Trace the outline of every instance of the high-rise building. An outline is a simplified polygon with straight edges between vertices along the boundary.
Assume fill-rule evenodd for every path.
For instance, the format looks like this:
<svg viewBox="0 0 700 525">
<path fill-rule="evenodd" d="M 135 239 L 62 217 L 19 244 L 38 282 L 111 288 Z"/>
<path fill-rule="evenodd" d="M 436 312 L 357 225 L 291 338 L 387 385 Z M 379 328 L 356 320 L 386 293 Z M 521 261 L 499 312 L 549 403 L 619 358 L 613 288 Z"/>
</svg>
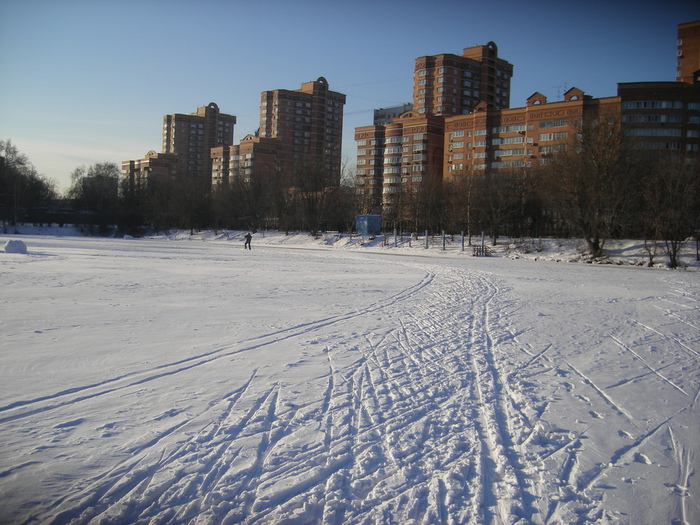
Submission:
<svg viewBox="0 0 700 525">
<path fill-rule="evenodd" d="M 413 95 L 413 109 L 420 114 L 449 116 L 470 113 L 478 103 L 483 101 L 490 107 L 504 109 L 510 106 L 510 81 L 513 74 L 513 65 L 498 57 L 498 50 L 494 41 L 487 44 L 464 49 L 462 55 L 446 54 L 419 57 L 415 61 Z"/>
<path fill-rule="evenodd" d="M 402 107 L 375 111 L 375 125 L 355 128 L 355 138 L 358 144 L 357 157 L 356 197 L 362 213 L 382 214 L 385 220 L 399 219 L 410 212 L 410 208 L 420 187 L 431 181 L 439 182 L 442 176 L 444 160 L 444 118 L 472 113 L 477 107 L 496 111 L 508 108 L 510 100 L 510 82 L 514 66 L 499 57 L 496 43 L 490 42 L 486 45 L 464 49 L 461 56 L 450 54 L 419 57 L 415 60 L 413 102 Z"/>
<path fill-rule="evenodd" d="M 217 105 L 212 102 L 206 106 L 198 108 L 196 113 L 165 115 L 163 119 L 163 153 L 177 155 L 177 175 L 192 181 L 201 181 L 203 185 L 211 184 L 212 162 L 210 151 L 213 147 L 233 145 L 234 126 L 236 121 L 236 116 L 221 113 Z"/>
<path fill-rule="evenodd" d="M 415 198 L 421 186 L 430 179 L 439 181 L 442 174 L 443 152 L 444 118 L 432 115 L 421 115 L 414 111 L 407 111 L 387 125 L 375 125 L 355 128 L 355 138 L 358 144 L 357 161 L 356 194 L 361 213 L 370 214 L 382 214 L 385 219 L 400 219 L 415 203 Z"/>
<path fill-rule="evenodd" d="M 700 21 L 679 24 L 678 29 L 677 73 L 676 80 L 680 82 L 692 83 L 700 77 Z"/>
<path fill-rule="evenodd" d="M 294 91 L 281 89 L 266 91 L 261 94 L 259 135 L 261 139 L 272 138 L 281 139 L 285 162 L 282 172 L 289 174 L 295 164 L 304 163 L 321 163 L 333 182 L 339 181 L 341 168 L 343 111 L 346 95 L 331 91 L 325 78 L 321 77 L 314 81 L 303 83 L 299 89 Z"/>
</svg>

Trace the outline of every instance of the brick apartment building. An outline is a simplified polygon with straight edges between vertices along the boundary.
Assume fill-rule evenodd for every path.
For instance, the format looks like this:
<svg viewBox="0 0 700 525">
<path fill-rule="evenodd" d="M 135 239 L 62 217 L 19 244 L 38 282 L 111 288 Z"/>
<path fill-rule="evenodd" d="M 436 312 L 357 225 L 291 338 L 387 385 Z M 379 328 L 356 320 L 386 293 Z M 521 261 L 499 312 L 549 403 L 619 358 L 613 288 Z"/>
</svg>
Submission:
<svg viewBox="0 0 700 525">
<path fill-rule="evenodd" d="M 163 134 L 162 153 L 149 152 L 144 159 L 126 161 L 122 162 L 122 175 L 132 183 L 142 187 L 154 178 L 187 180 L 201 183 L 203 189 L 208 188 L 211 182 L 212 167 L 211 148 L 233 145 L 234 126 L 236 122 L 236 116 L 221 113 L 217 104 L 212 102 L 205 106 L 199 107 L 195 113 L 164 115 L 163 120 Z"/>
<path fill-rule="evenodd" d="M 700 75 L 700 21 L 696 21 L 678 25 L 677 75 L 676 79 L 678 82 L 693 83 Z"/>
<path fill-rule="evenodd" d="M 295 166 L 305 163 L 321 163 L 328 178 L 327 185 L 336 185 L 340 179 L 343 112 L 346 96 L 338 92 L 330 91 L 326 79 L 321 77 L 315 81 L 303 83 L 298 91 L 280 89 L 261 92 L 259 131 L 245 137 L 239 145 L 219 147 L 210 150 L 213 163 L 212 184 L 216 186 L 229 182 L 239 175 L 248 180 L 256 176 L 269 177 L 275 175 L 290 184 Z"/>
<path fill-rule="evenodd" d="M 448 116 L 470 112 L 482 101 L 491 107 L 501 110 L 510 106 L 510 80 L 513 74 L 513 65 L 498 57 L 498 50 L 495 42 L 490 42 L 486 45 L 465 48 L 462 55 L 446 54 L 420 57 L 415 60 L 413 94 L 413 110 L 419 114 Z"/>
<path fill-rule="evenodd" d="M 268 181 L 281 175 L 284 164 L 284 152 L 283 141 L 278 138 L 262 138 L 250 133 L 236 145 L 215 147 L 211 149 L 212 167 L 212 186 L 219 187 L 230 184 L 237 179 L 247 183 L 257 177 L 264 181 Z"/>
<path fill-rule="evenodd" d="M 618 84 L 618 96 L 594 99 L 576 87 L 567 91 L 562 101 L 549 102 L 541 93 L 531 94 L 524 107 L 509 108 L 511 65 L 498 58 L 495 43 L 465 49 L 462 57 L 443 55 L 416 59 L 413 108 L 389 122 L 356 128 L 357 160 L 356 194 L 360 213 L 381 214 L 384 220 L 394 219 L 398 203 L 410 211 L 406 204 L 429 177 L 447 181 L 471 174 L 489 174 L 526 169 L 546 164 L 551 156 L 571 148 L 583 124 L 602 118 L 612 118 L 619 122 L 624 133 L 633 138 L 637 146 L 644 149 L 674 151 L 695 156 L 700 148 L 700 86 L 697 63 L 698 23 L 680 24 L 679 29 L 679 76 L 685 82 L 643 82 Z M 453 89 L 437 91 L 442 87 L 457 86 L 461 80 L 462 99 Z"/>
<path fill-rule="evenodd" d="M 510 97 L 510 82 L 514 66 L 499 57 L 496 43 L 490 42 L 486 45 L 463 49 L 462 55 L 446 54 L 419 57 L 415 60 L 413 98 L 410 110 L 397 117 L 387 118 L 397 107 L 375 113 L 375 122 L 372 126 L 358 127 L 355 131 L 355 138 L 358 143 L 357 160 L 356 194 L 361 213 L 382 214 L 387 217 L 392 217 L 401 201 L 412 197 L 428 177 L 441 178 L 444 161 L 444 121 L 446 116 L 469 114 L 481 103 L 495 109 L 508 108 Z"/>
<path fill-rule="evenodd" d="M 443 179 L 450 180 L 473 173 L 492 173 L 517 170 L 547 163 L 549 157 L 570 147 L 583 122 L 610 116 L 619 121 L 620 102 L 618 97 L 594 99 L 577 88 L 572 88 L 565 93 L 563 101 L 548 103 L 544 95 L 536 93 L 529 97 L 525 107 L 498 110 L 489 108 L 486 104 L 479 104 L 471 114 L 445 118 L 445 143 L 446 161 L 443 172 Z"/>
</svg>

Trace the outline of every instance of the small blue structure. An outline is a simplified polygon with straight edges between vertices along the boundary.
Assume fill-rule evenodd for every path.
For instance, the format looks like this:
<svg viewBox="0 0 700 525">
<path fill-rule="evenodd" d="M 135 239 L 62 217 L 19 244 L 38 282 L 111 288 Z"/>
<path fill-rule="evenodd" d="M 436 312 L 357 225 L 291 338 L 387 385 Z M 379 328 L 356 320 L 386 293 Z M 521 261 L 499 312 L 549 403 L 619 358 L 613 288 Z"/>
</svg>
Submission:
<svg viewBox="0 0 700 525">
<path fill-rule="evenodd" d="M 381 231 L 381 215 L 357 215 L 355 221 L 355 230 L 358 235 L 378 235 Z"/>
</svg>

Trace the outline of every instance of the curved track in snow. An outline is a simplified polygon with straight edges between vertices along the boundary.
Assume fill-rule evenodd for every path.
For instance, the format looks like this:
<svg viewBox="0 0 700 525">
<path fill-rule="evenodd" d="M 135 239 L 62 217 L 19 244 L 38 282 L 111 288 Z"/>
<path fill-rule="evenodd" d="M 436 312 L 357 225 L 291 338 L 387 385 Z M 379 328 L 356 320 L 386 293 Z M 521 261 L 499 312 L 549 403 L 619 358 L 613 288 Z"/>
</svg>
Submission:
<svg viewBox="0 0 700 525">
<path fill-rule="evenodd" d="M 628 519 L 607 498 L 616 469 L 624 465 L 646 466 L 658 461 L 648 451 L 668 446 L 665 456 L 678 471 L 671 491 L 677 503 L 674 518 L 687 521 L 693 513 L 687 494 L 696 459 L 687 435 L 673 423 L 679 416 L 697 418 L 699 354 L 697 349 L 698 290 L 681 294 L 676 305 L 658 305 L 667 320 L 680 315 L 687 332 L 676 333 L 654 320 L 629 318 L 602 328 L 589 346 L 624 361 L 625 376 L 614 382 L 600 376 L 580 352 L 563 347 L 564 338 L 533 337 L 543 307 L 520 299 L 502 277 L 459 263 L 399 260 L 423 276 L 389 295 L 351 310 L 225 342 L 207 351 L 121 373 L 107 374 L 100 380 L 0 405 L 0 423 L 9 435 L 27 427 L 54 436 L 48 445 L 35 446 L 0 473 L 0 480 L 37 473 L 39 462 L 31 459 L 53 446 L 75 465 L 70 476 L 55 475 L 39 500 L 15 510 L 15 522 L 72 523 L 565 523 L 624 522 Z M 679 409 L 647 419 L 624 392 L 628 386 L 650 381 L 683 400 Z M 174 399 L 169 409 L 153 413 L 153 396 L 164 407 L 163 396 Z M 646 348 L 665 346 L 666 357 L 658 363 Z M 587 330 L 562 325 L 557 329 L 570 332 L 572 340 Z M 675 361 L 683 358 L 688 375 L 679 376 Z M 622 477 L 619 483 L 637 483 L 642 477 Z M 112 414 L 100 414 L 103 406 L 121 408 Z M 594 425 L 607 417 L 607 434 Z"/>
</svg>

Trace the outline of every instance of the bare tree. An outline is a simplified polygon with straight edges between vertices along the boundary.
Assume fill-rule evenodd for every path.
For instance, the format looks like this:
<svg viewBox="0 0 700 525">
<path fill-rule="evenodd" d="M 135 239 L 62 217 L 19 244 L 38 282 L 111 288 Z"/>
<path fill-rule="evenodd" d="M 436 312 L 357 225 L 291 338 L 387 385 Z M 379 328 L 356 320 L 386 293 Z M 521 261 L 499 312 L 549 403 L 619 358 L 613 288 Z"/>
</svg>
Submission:
<svg viewBox="0 0 700 525">
<path fill-rule="evenodd" d="M 576 234 L 581 235 L 588 245 L 589 253 L 593 256 L 600 256 L 607 239 L 625 226 L 634 204 L 634 180 L 628 156 L 630 152 L 629 146 L 623 138 L 618 119 L 605 118 L 601 120 L 586 122 L 580 130 L 575 141 L 563 152 L 555 154 L 543 174 L 544 197 L 552 210 L 566 222 Z"/>
<path fill-rule="evenodd" d="M 55 182 L 48 179 L 38 173 L 36 169 L 24 154 L 20 153 L 10 140 L 0 142 L 0 155 L 2 159 L 0 163 L 0 218 L 5 229 L 8 223 L 16 224 L 27 218 L 31 219 L 38 208 L 45 208 L 56 199 L 57 195 Z"/>
<path fill-rule="evenodd" d="M 643 211 L 641 217 L 646 229 L 646 235 L 651 264 L 658 243 L 668 258 L 668 267 L 677 268 L 681 249 L 697 229 L 700 195 L 700 165 L 696 162 L 689 162 L 679 154 L 657 154 L 655 161 L 647 158 L 649 168 L 642 182 L 643 192 Z"/>
</svg>

